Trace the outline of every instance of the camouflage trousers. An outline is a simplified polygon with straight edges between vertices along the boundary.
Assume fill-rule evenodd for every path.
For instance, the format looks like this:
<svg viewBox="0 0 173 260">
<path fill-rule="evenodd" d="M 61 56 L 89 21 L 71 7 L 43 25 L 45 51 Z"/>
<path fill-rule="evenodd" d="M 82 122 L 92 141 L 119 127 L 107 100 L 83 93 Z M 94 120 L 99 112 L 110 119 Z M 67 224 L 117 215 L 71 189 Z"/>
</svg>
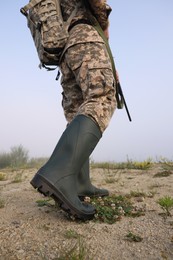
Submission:
<svg viewBox="0 0 173 260">
<path fill-rule="evenodd" d="M 95 121 L 99 126 L 102 134 L 107 127 L 116 107 L 115 91 L 114 84 L 114 79 L 111 66 L 110 60 L 107 53 L 104 43 L 94 42 L 87 43 L 83 43 L 77 44 L 68 48 L 65 54 L 61 64 L 61 70 L 62 74 L 61 83 L 63 90 L 62 97 L 63 95 L 62 104 L 64 113 L 68 123 L 70 123 L 75 116 L 81 114 L 85 115 L 89 117 Z"/>
</svg>

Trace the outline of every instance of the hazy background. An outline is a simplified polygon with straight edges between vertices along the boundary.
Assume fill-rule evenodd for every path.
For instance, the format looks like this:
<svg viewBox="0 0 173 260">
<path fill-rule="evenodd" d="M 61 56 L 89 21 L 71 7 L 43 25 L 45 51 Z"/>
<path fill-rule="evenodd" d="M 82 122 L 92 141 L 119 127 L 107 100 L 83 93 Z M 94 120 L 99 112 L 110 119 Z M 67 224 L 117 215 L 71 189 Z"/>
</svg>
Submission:
<svg viewBox="0 0 173 260">
<path fill-rule="evenodd" d="M 105 132 L 102 139 L 91 157 L 96 161 L 126 161 L 127 157 L 133 160 L 144 160 L 151 156 L 154 160 L 161 156 L 171 160 L 173 159 L 173 43 L 173 0 L 147 0 L 143 1 L 135 0 L 123 0 L 119 1 L 107 0 L 113 9 L 110 19 L 110 42 L 124 93 L 133 120 L 129 123 L 125 110 L 117 110 L 114 115 L 108 128 Z M 19 9 L 29 1 L 21 0 L 15 1 L 7 0 L 0 3 L 1 16 L 0 29 L 1 34 L 0 47 L 0 128 L 0 152 L 8 152 L 12 146 L 22 145 L 29 150 L 31 157 L 49 156 L 54 148 L 66 125 L 61 106 L 61 94 L 62 90 L 59 82 L 55 81 L 56 73 L 38 69 L 39 62 L 34 45 L 27 27 L 25 17 L 20 14 Z"/>
</svg>

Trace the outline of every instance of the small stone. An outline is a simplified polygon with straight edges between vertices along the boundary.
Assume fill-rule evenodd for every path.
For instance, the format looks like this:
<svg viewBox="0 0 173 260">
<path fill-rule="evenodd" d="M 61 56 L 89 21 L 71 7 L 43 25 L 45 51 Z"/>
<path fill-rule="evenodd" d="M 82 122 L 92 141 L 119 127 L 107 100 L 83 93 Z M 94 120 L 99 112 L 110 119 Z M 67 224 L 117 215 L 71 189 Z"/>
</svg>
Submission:
<svg viewBox="0 0 173 260">
<path fill-rule="evenodd" d="M 138 202 L 142 202 L 146 199 L 143 197 L 137 197 L 136 200 Z"/>
</svg>

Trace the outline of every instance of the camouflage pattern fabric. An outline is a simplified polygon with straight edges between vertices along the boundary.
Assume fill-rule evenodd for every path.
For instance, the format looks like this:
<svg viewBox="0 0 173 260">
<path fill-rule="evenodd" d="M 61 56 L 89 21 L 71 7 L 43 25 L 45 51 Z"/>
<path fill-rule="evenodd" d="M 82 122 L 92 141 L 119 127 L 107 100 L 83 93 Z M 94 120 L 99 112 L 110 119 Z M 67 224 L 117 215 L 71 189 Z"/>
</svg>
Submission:
<svg viewBox="0 0 173 260">
<path fill-rule="evenodd" d="M 71 33 L 70 32 L 69 44 L 62 61 L 60 68 L 61 68 L 62 76 L 61 82 L 63 89 L 63 97 L 62 104 L 67 121 L 70 123 L 75 116 L 81 114 L 85 115 L 93 119 L 99 126 L 102 133 L 106 129 L 113 114 L 116 107 L 114 80 L 111 63 L 104 43 L 93 27 L 89 25 L 82 24 L 74 27 Z M 76 43 L 75 39 L 78 39 Z"/>
<path fill-rule="evenodd" d="M 106 0 L 85 0 L 89 2 L 88 3 L 93 13 L 94 14 L 103 30 L 105 30 L 108 26 L 108 17 L 111 11 L 112 10 L 110 6 L 108 5 Z M 67 20 L 75 6 L 79 3 L 81 3 L 81 7 L 78 10 L 76 15 L 73 20 L 74 23 L 77 20 L 82 20 L 80 19 L 88 20 L 88 14 L 81 0 L 64 0 L 60 2 L 62 3 L 61 4 L 63 17 L 66 21 Z"/>
<path fill-rule="evenodd" d="M 97 42 L 104 43 L 103 39 L 102 39 L 98 33 L 91 25 L 87 25 L 81 24 L 82 25 L 75 26 L 70 32 L 70 34 L 67 43 L 65 47 L 65 50 L 72 46 L 80 43 L 93 42 Z"/>
</svg>

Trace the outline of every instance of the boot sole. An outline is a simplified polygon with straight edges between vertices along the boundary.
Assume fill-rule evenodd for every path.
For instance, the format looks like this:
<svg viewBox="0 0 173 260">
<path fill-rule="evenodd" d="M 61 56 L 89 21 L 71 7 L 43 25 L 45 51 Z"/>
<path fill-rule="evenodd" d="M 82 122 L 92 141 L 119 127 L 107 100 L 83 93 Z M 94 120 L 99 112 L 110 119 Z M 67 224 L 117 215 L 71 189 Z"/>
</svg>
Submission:
<svg viewBox="0 0 173 260">
<path fill-rule="evenodd" d="M 59 204 L 60 208 L 64 210 L 64 211 L 78 219 L 84 220 L 88 220 L 93 219 L 95 212 L 91 213 L 92 214 L 87 214 L 78 210 L 74 207 L 71 204 L 58 189 L 57 189 L 43 177 L 40 175 L 38 174 L 37 173 L 31 181 L 30 184 L 39 192 L 45 196 L 48 196 L 53 198 Z"/>
</svg>

